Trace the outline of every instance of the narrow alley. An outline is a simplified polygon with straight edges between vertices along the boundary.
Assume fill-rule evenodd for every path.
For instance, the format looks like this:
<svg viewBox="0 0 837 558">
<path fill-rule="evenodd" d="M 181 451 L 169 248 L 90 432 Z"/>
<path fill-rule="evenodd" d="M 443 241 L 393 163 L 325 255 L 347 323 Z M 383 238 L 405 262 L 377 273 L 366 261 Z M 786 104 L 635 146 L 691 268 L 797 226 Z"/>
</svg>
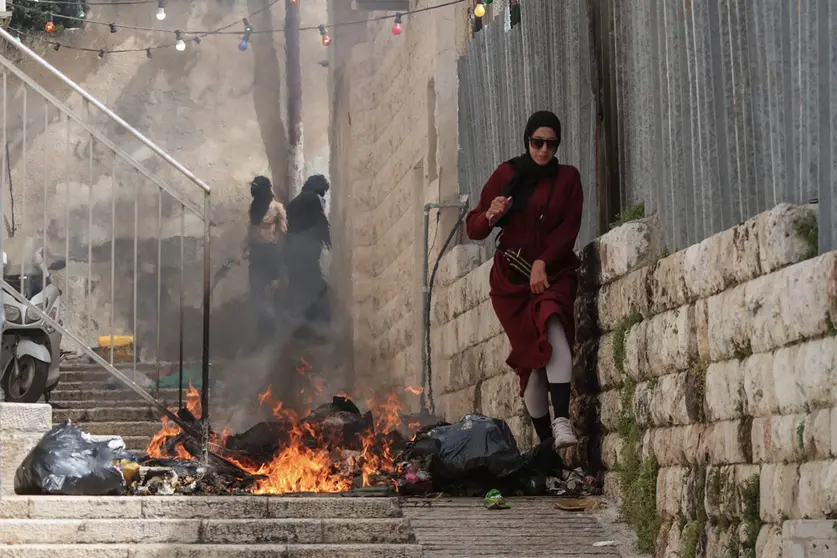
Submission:
<svg viewBox="0 0 837 558">
<path fill-rule="evenodd" d="M 837 114 L 837 8 L 830 2 L 599 0 L 14 0 L 0 0 L 2 277 L 0 372 L 0 558 L 268 558 L 821 558 L 837 555 L 837 142 L 832 124 Z"/>
</svg>

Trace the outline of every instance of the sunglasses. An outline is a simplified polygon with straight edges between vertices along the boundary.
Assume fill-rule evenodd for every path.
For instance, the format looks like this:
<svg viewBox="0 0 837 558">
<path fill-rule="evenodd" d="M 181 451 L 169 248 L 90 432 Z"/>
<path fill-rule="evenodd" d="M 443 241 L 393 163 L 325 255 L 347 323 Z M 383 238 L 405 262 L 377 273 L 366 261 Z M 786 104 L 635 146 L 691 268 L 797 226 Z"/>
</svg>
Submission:
<svg viewBox="0 0 837 558">
<path fill-rule="evenodd" d="M 530 144 L 534 149 L 539 150 L 543 148 L 545 144 L 549 150 L 553 152 L 557 151 L 560 142 L 556 139 L 547 139 L 534 137 L 530 137 L 529 140 Z"/>
</svg>

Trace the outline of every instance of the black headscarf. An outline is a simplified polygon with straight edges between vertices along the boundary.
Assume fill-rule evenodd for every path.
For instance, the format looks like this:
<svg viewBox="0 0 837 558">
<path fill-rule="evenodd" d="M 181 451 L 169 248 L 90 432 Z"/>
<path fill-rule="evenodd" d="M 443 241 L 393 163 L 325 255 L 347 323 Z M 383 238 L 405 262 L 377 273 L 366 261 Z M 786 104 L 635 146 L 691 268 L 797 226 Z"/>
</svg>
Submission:
<svg viewBox="0 0 837 558">
<path fill-rule="evenodd" d="M 324 212 L 323 198 L 329 189 L 329 181 L 322 175 L 313 175 L 307 179 L 299 194 L 287 205 L 288 232 L 290 236 L 305 233 L 313 238 L 318 239 L 321 244 L 330 247 L 331 243 L 329 222 Z"/>
<path fill-rule="evenodd" d="M 543 127 L 550 128 L 554 131 L 560 145 L 561 137 L 561 124 L 559 118 L 553 113 L 549 111 L 537 111 L 529 118 L 524 133 L 524 154 L 508 161 L 516 172 L 502 190 L 502 196 L 507 197 L 512 196 L 512 205 L 508 212 L 522 211 L 526 206 L 539 181 L 544 178 L 553 178 L 557 175 L 559 168 L 558 160 L 555 156 L 547 165 L 540 165 L 533 160 L 529 153 L 529 139 L 536 130 Z"/>
<path fill-rule="evenodd" d="M 257 225 L 261 224 L 270 204 L 274 197 L 270 180 L 263 176 L 256 176 L 250 184 L 251 188 L 252 201 L 250 208 L 250 220 L 252 224 Z"/>
<path fill-rule="evenodd" d="M 330 186 L 328 181 L 325 176 L 317 174 L 312 176 L 307 179 L 301 190 L 303 192 L 313 192 L 322 197 L 324 197 Z"/>
</svg>

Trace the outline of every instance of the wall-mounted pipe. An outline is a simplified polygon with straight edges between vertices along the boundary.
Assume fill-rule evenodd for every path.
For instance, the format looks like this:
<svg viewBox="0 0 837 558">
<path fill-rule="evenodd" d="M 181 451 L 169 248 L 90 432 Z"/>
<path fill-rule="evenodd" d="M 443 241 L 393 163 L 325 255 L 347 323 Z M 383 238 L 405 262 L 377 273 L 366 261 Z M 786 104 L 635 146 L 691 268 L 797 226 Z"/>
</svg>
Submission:
<svg viewBox="0 0 837 558">
<path fill-rule="evenodd" d="M 423 315 L 422 326 L 421 379 L 424 390 L 421 395 L 420 400 L 422 408 L 428 409 L 431 414 L 435 414 L 435 406 L 432 391 L 431 343 L 430 338 L 432 288 L 440 261 L 467 212 L 469 199 L 469 195 L 461 195 L 459 200 L 455 201 L 424 204 L 424 235 L 423 282 Z M 436 258 L 432 272 L 428 278 L 429 260 L 429 216 L 432 209 L 459 208 L 460 210 L 458 218 Z"/>
</svg>

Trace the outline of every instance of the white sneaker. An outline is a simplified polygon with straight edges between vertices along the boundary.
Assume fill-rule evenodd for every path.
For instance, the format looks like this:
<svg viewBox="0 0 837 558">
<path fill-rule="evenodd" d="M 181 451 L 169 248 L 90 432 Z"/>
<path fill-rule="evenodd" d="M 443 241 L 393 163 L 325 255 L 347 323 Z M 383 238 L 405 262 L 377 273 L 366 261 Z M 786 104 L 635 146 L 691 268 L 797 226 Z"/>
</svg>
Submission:
<svg viewBox="0 0 837 558">
<path fill-rule="evenodd" d="M 553 448 L 556 450 L 572 446 L 578 444 L 578 440 L 576 436 L 572 425 L 569 419 L 561 417 L 554 419 L 551 425 L 553 437 Z"/>
</svg>

